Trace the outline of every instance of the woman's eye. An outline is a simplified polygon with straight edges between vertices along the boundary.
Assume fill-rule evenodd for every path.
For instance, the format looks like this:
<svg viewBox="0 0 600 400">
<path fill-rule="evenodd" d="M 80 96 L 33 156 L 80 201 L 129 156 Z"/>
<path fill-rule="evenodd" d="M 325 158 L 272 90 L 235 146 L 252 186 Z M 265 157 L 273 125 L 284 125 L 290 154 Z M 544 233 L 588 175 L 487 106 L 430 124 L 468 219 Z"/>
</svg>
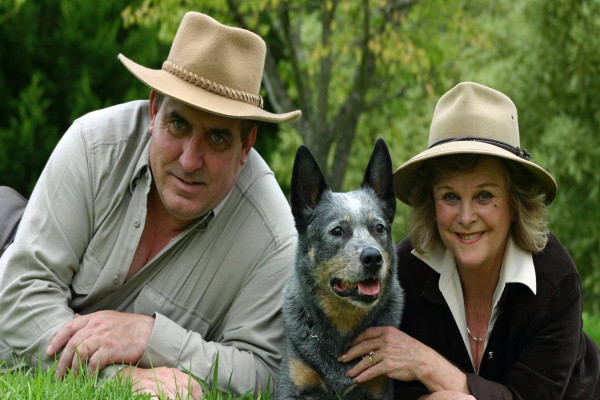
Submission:
<svg viewBox="0 0 600 400">
<path fill-rule="evenodd" d="M 492 197 L 491 193 L 484 191 L 485 192 L 481 192 L 478 197 L 479 197 L 479 200 L 484 201 L 489 201 Z"/>
<path fill-rule="evenodd" d="M 382 224 L 377 224 L 376 227 L 376 231 L 379 233 L 383 233 L 385 229 L 384 225 Z"/>
<path fill-rule="evenodd" d="M 334 236 L 341 236 L 343 233 L 342 227 L 336 226 L 329 232 Z"/>
<path fill-rule="evenodd" d="M 443 200 L 450 202 L 455 202 L 459 200 L 459 197 L 453 193 L 448 193 L 443 196 Z"/>
</svg>

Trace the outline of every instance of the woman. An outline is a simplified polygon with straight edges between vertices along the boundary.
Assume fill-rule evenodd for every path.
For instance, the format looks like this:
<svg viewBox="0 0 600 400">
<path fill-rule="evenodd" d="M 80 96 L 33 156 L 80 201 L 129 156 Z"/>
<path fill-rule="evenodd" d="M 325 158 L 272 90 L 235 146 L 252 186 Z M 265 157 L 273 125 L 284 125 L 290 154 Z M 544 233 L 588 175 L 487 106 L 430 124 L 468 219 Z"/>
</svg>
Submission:
<svg viewBox="0 0 600 400">
<path fill-rule="evenodd" d="M 428 148 L 395 170 L 394 185 L 398 199 L 412 206 L 409 235 L 397 248 L 400 281 L 405 291 L 405 307 L 401 330 L 391 327 L 371 328 L 363 333 L 341 359 L 345 361 L 365 357 L 347 374 L 362 383 L 380 374 L 394 378 L 395 398 L 400 399 L 600 399 L 600 357 L 597 345 L 583 333 L 581 291 L 578 273 L 569 254 L 548 230 L 546 206 L 554 199 L 557 189 L 554 178 L 541 167 L 529 161 L 531 155 L 520 147 L 516 107 L 509 98 L 497 91 L 475 83 L 465 82 L 454 87 L 439 100 L 433 117 Z"/>
</svg>

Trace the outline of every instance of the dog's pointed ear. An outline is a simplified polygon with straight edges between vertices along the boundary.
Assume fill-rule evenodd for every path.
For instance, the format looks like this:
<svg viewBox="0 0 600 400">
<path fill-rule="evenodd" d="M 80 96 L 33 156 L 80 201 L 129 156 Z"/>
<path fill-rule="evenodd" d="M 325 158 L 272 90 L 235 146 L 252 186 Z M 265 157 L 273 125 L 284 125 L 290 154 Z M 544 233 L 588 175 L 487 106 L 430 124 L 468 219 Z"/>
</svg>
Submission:
<svg viewBox="0 0 600 400">
<path fill-rule="evenodd" d="M 298 148 L 295 159 L 293 168 L 291 184 L 291 206 L 297 229 L 299 233 L 303 234 L 306 230 L 309 217 L 319 201 L 324 191 L 330 189 L 316 161 L 306 146 L 303 145 Z"/>
<path fill-rule="evenodd" d="M 391 157 L 387 145 L 383 139 L 378 139 L 376 143 L 364 176 L 361 188 L 369 187 L 373 189 L 376 194 L 383 203 L 384 211 L 390 222 L 394 219 L 396 207 L 396 200 L 393 185 L 393 169 Z"/>
</svg>

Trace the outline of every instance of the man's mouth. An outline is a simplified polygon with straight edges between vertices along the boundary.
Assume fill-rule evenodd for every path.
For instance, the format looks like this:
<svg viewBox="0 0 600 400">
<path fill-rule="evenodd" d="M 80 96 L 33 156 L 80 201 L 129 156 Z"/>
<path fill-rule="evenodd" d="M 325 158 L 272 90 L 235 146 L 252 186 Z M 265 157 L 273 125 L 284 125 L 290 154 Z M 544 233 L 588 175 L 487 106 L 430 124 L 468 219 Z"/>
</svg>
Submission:
<svg viewBox="0 0 600 400">
<path fill-rule="evenodd" d="M 196 181 L 185 178 L 175 175 L 174 176 L 175 178 L 181 182 L 187 185 L 197 185 L 201 183 L 201 182 Z"/>
<path fill-rule="evenodd" d="M 380 282 L 376 277 L 372 277 L 364 281 L 353 283 L 337 278 L 333 278 L 330 283 L 332 289 L 339 297 L 350 297 L 355 300 L 367 303 L 374 302 L 377 298 L 381 287 Z"/>
</svg>

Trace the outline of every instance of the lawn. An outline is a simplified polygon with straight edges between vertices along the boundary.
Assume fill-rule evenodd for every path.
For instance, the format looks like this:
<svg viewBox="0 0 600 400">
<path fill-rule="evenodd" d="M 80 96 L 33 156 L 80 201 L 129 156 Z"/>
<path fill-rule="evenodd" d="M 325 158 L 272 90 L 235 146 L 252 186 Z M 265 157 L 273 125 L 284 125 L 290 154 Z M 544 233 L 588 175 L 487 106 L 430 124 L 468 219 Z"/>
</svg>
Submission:
<svg viewBox="0 0 600 400">
<path fill-rule="evenodd" d="M 54 377 L 56 365 L 52 368 L 43 372 L 42 368 L 24 368 L 0 375 L 0 399 L 5 400 L 117 400 L 132 399 L 136 400 L 157 399 L 148 394 L 134 393 L 130 380 L 122 381 L 118 378 L 105 380 L 99 379 L 95 376 L 87 376 L 87 372 L 75 376 L 69 372 L 62 381 Z M 237 396 L 230 393 L 224 393 L 217 389 L 217 377 L 213 376 L 213 383 L 210 387 L 200 380 L 204 395 L 203 400 L 270 400 L 271 396 L 267 394 L 261 394 L 257 397 L 248 394 L 241 396 Z M 159 394 L 159 399 L 171 398 L 165 394 Z M 178 400 L 185 400 L 188 398 L 177 396 Z M 85 367 L 79 370 L 86 371 Z"/>
</svg>

